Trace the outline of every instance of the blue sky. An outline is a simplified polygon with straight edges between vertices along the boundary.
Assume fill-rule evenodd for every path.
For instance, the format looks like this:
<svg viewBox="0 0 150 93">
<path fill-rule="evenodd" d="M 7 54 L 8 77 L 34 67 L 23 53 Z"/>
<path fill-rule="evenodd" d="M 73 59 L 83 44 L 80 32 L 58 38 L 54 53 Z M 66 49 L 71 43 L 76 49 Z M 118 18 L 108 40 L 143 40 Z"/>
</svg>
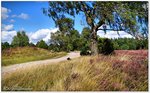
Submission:
<svg viewBox="0 0 150 93">
<path fill-rule="evenodd" d="M 9 24 L 8 20 L 13 19 L 16 21 L 13 23 L 14 25 L 14 29 L 18 31 L 19 30 L 23 28 L 24 30 L 25 28 L 25 31 L 29 32 L 39 30 L 37 29 L 48 28 L 54 28 L 55 26 L 55 25 L 52 19 L 50 18 L 49 18 L 42 13 L 42 7 L 48 7 L 48 3 L 46 2 L 25 2 L 21 1 L 23 2 L 2 2 L 2 7 L 4 7 L 11 10 L 12 11 L 8 14 L 11 16 L 14 15 L 20 15 L 18 14 L 24 13 L 28 15 L 28 18 L 24 19 L 24 20 L 20 18 L 11 18 L 11 17 L 6 20 L 5 20 L 1 23 L 8 24 Z"/>
<path fill-rule="evenodd" d="M 27 2 L 28 1 L 22 2 L 24 1 L 19 2 L 15 1 L 11 2 L 7 1 L 9 2 L 4 1 L 6 2 L 2 2 L 2 7 L 4 7 L 11 10 L 12 11 L 8 14 L 11 15 L 19 15 L 20 13 L 24 13 L 28 15 L 28 18 L 25 20 L 24 20 L 17 18 L 12 18 L 13 19 L 15 20 L 14 24 L 14 28 L 15 30 L 19 30 L 23 28 L 28 32 L 28 31 L 30 32 L 31 31 L 35 31 L 39 29 L 46 28 L 55 28 L 55 25 L 53 20 L 47 16 L 45 16 L 42 12 L 42 8 L 47 8 L 48 6 L 48 2 L 35 2 L 37 1 Z M 79 24 L 82 17 L 83 16 L 76 16 L 76 18 L 74 18 L 79 20 L 75 20 L 75 27 L 78 31 L 82 31 L 82 26 Z M 8 20 L 2 21 L 2 23 L 7 24 L 8 24 L 8 22 L 11 18 L 11 16 L 10 18 L 6 19 Z"/>
<path fill-rule="evenodd" d="M 30 42 L 36 43 L 38 41 L 42 39 L 48 42 L 48 39 L 50 39 L 50 32 L 55 32 L 59 29 L 56 27 L 55 28 L 55 24 L 53 20 L 47 16 L 44 15 L 42 11 L 42 8 L 47 8 L 48 6 L 48 2 L 44 2 L 40 1 L 41 2 L 31 1 L 33 2 L 25 1 L 2 1 L 1 12 L 2 26 L 2 42 L 7 42 L 11 43 L 13 36 L 15 36 L 17 31 L 21 30 L 25 30 L 28 36 L 29 36 Z M 81 32 L 84 26 L 87 26 L 85 25 L 81 25 L 81 19 L 83 24 L 83 20 L 82 19 L 84 18 L 83 15 L 76 15 L 75 18 L 75 23 L 74 28 L 80 32 Z M 107 37 L 109 34 L 109 38 L 110 37 L 114 36 L 114 32 L 112 36 L 109 32 L 107 35 L 106 35 L 102 32 L 97 33 L 99 34 L 103 34 L 100 36 L 105 36 Z M 126 35 L 126 33 L 123 33 L 123 35 Z M 86 24 L 85 21 L 84 24 Z"/>
</svg>

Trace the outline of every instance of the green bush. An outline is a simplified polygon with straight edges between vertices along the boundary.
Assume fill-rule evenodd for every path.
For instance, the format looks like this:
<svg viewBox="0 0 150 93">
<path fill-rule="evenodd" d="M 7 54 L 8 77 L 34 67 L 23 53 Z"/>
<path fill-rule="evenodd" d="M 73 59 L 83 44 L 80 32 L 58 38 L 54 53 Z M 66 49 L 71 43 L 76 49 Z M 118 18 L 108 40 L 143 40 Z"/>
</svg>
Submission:
<svg viewBox="0 0 150 93">
<path fill-rule="evenodd" d="M 141 40 L 137 40 L 137 44 L 136 49 L 148 49 L 148 39 L 145 39 Z"/>
<path fill-rule="evenodd" d="M 36 46 L 31 42 L 30 44 L 29 42 L 29 46 L 34 47 Z"/>
<path fill-rule="evenodd" d="M 40 40 L 42 41 L 37 42 L 36 46 L 40 48 L 48 49 L 48 45 L 44 42 L 46 41 Z"/>
<path fill-rule="evenodd" d="M 105 55 L 111 54 L 114 50 L 114 48 L 113 44 L 111 40 L 107 38 L 99 38 L 98 41 L 98 45 L 99 53 L 101 53 Z"/>
<path fill-rule="evenodd" d="M 144 39 L 146 40 L 143 40 L 145 50 L 146 49 L 148 49 L 148 39 Z"/>
<path fill-rule="evenodd" d="M 4 42 L 3 44 L 2 42 L 2 50 L 9 48 L 10 48 L 10 46 L 8 42 Z"/>
<path fill-rule="evenodd" d="M 136 44 L 133 42 L 132 42 L 128 44 L 129 50 L 136 50 Z"/>
<path fill-rule="evenodd" d="M 115 50 L 118 50 L 119 48 L 119 44 L 117 42 L 113 41 L 113 46 Z"/>
<path fill-rule="evenodd" d="M 121 47 L 122 50 L 128 50 L 129 48 L 129 46 L 127 44 L 123 44 Z"/>
<path fill-rule="evenodd" d="M 86 45 L 82 47 L 80 51 L 80 55 L 90 55 L 90 50 L 88 45 Z"/>
</svg>

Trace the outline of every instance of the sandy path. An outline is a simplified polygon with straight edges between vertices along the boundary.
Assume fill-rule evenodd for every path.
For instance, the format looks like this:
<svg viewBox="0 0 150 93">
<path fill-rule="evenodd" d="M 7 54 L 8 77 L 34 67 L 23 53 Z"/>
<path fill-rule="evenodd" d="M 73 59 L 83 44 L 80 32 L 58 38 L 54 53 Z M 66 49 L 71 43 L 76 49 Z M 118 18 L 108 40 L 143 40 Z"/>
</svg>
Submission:
<svg viewBox="0 0 150 93">
<path fill-rule="evenodd" d="M 68 53 L 68 55 L 63 57 L 52 59 L 43 60 L 37 61 L 33 61 L 25 63 L 10 65 L 11 66 L 6 66 L 2 67 L 2 76 L 4 76 L 11 73 L 15 72 L 17 70 L 27 69 L 31 67 L 37 67 L 42 65 L 46 65 L 52 63 L 61 62 L 67 60 L 67 59 L 69 56 L 72 60 L 72 58 L 76 58 L 80 56 L 80 53 L 78 52 L 72 52 Z"/>
</svg>

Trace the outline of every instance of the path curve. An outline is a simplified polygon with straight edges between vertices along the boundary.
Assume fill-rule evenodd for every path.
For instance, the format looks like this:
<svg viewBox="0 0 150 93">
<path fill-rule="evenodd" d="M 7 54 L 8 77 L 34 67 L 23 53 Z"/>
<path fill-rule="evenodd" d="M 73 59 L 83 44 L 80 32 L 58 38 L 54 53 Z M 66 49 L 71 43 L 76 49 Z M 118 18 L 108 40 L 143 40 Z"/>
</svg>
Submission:
<svg viewBox="0 0 150 93">
<path fill-rule="evenodd" d="M 67 60 L 68 57 L 72 58 L 70 59 L 80 57 L 80 53 L 78 52 L 69 52 L 71 53 L 67 53 L 69 54 L 63 57 L 51 59 L 37 61 L 33 61 L 19 64 L 9 65 L 11 66 L 6 66 L 2 67 L 2 77 L 3 77 L 8 74 L 15 72 L 16 70 L 27 69 L 31 67 L 35 67 L 36 66 L 37 67 L 43 65 L 47 65 L 51 63 L 56 63 L 61 62 Z"/>
</svg>

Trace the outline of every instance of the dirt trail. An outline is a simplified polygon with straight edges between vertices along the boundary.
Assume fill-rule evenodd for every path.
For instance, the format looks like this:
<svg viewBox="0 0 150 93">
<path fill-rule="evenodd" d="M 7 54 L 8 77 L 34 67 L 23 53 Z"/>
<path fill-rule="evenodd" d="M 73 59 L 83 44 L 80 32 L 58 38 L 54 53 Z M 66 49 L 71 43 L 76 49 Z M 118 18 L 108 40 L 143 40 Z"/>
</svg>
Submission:
<svg viewBox="0 0 150 93">
<path fill-rule="evenodd" d="M 67 60 L 68 57 L 72 58 L 70 59 L 80 57 L 80 53 L 78 52 L 69 52 L 71 53 L 67 53 L 69 54 L 63 57 L 52 59 L 43 60 L 37 61 L 33 61 L 19 64 L 9 65 L 11 66 L 6 66 L 2 67 L 2 77 L 3 77 L 8 74 L 15 72 L 17 70 L 27 69 L 31 67 L 37 67 L 43 65 L 47 65 L 51 63 L 56 63 L 61 62 Z"/>
</svg>

